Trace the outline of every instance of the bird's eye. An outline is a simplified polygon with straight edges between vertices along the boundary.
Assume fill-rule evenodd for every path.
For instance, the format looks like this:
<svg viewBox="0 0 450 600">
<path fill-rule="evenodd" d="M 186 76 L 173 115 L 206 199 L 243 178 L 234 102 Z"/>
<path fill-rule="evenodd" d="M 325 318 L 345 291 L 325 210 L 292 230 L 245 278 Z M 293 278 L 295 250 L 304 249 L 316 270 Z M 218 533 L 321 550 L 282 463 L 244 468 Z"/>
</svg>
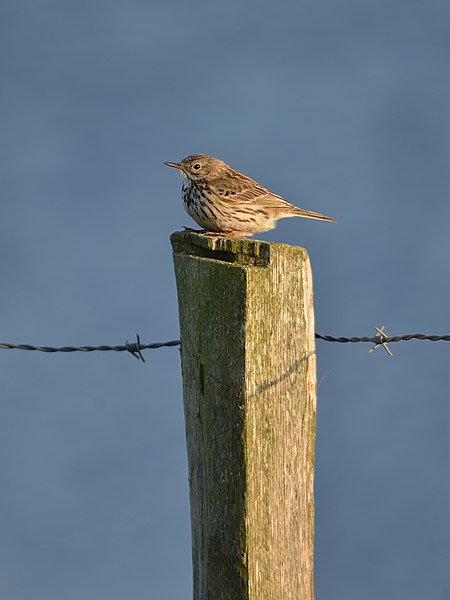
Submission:
<svg viewBox="0 0 450 600">
<path fill-rule="evenodd" d="M 201 166 L 199 163 L 195 163 L 193 166 L 193 169 L 198 170 L 202 167 Z"/>
</svg>

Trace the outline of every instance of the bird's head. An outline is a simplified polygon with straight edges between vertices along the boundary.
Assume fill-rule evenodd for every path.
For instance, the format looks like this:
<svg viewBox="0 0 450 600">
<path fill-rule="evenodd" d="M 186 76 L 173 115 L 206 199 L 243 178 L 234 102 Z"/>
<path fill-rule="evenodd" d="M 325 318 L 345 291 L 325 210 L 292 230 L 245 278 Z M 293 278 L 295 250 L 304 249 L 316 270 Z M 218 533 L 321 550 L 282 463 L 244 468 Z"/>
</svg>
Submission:
<svg viewBox="0 0 450 600">
<path fill-rule="evenodd" d="M 194 154 L 183 159 L 180 163 L 168 162 L 163 163 L 171 167 L 177 168 L 180 172 L 183 178 L 194 181 L 216 177 L 221 172 L 224 167 L 225 163 L 219 159 L 205 154 Z"/>
</svg>

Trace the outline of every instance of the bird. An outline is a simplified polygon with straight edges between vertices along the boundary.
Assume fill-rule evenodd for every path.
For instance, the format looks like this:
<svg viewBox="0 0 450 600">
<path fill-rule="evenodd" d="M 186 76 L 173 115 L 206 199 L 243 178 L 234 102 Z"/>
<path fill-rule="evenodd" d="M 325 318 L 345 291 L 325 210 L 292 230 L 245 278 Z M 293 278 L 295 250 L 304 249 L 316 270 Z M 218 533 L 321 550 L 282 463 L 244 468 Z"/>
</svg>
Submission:
<svg viewBox="0 0 450 600">
<path fill-rule="evenodd" d="M 279 219 L 297 216 L 331 222 L 335 220 L 322 214 L 297 207 L 246 175 L 236 170 L 220 159 L 206 154 L 191 154 L 179 162 L 164 162 L 165 165 L 178 169 L 183 179 L 181 194 L 185 210 L 202 229 L 200 231 L 188 228 L 187 230 L 201 233 L 245 238 L 274 229 Z"/>
</svg>

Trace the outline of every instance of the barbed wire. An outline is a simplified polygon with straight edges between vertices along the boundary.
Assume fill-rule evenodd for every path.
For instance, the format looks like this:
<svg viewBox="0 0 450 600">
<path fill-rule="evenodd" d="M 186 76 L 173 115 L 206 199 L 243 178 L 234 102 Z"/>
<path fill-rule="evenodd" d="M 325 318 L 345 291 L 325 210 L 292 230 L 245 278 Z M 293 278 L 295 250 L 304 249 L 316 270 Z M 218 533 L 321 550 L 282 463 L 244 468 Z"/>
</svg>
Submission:
<svg viewBox="0 0 450 600">
<path fill-rule="evenodd" d="M 375 327 L 377 333 L 372 337 L 336 337 L 315 333 L 315 338 L 330 342 L 345 343 L 369 342 L 375 345 L 368 350 L 371 352 L 380 346 L 384 348 L 389 356 L 394 356 L 388 346 L 389 343 L 393 343 L 401 341 L 419 340 L 436 341 L 450 341 L 450 335 L 428 335 L 419 333 L 413 334 L 409 334 L 398 336 L 388 336 L 384 331 L 384 325 L 381 328 Z"/>
<path fill-rule="evenodd" d="M 0 349 L 14 349 L 32 351 L 39 351 L 49 353 L 64 352 L 62 353 L 82 352 L 105 351 L 113 351 L 120 352 L 127 351 L 143 362 L 145 361 L 141 351 L 148 349 L 158 349 L 162 347 L 171 347 L 180 345 L 180 340 L 174 340 L 163 342 L 159 342 L 147 344 L 141 344 L 139 335 L 136 335 L 136 342 L 127 342 L 123 345 L 104 345 L 96 346 L 86 345 L 78 347 L 72 346 L 53 347 L 51 346 L 39 346 L 28 344 L 22 344 L 0 343 Z"/>
<path fill-rule="evenodd" d="M 390 343 L 402 341 L 408 341 L 413 339 L 417 340 L 440 341 L 450 341 L 450 335 L 427 335 L 418 333 L 416 334 L 411 334 L 399 336 L 386 336 L 385 343 Z M 372 337 L 335 337 L 316 333 L 315 338 L 330 342 L 346 343 L 367 342 L 376 343 L 376 336 Z"/>
<path fill-rule="evenodd" d="M 158 349 L 164 347 L 174 347 L 182 345 L 180 340 L 172 340 L 164 342 L 158 342 L 146 344 L 141 344 L 139 335 L 136 335 L 136 342 L 127 342 L 123 345 L 104 345 L 96 346 L 86 345 L 77 347 L 73 346 L 51 347 L 53 346 L 41 346 L 26 344 L 0 343 L 0 349 L 14 349 L 30 351 L 39 351 L 49 353 L 54 353 L 61 352 L 65 353 L 102 351 L 129 352 L 139 360 L 146 362 L 142 354 L 142 350 L 153 349 Z M 369 349 L 369 353 L 379 347 L 384 347 L 389 356 L 393 356 L 387 344 L 403 341 L 417 340 L 438 341 L 450 341 L 450 334 L 446 335 L 428 335 L 419 333 L 396 336 L 388 336 L 384 331 L 384 327 L 380 328 L 376 327 L 376 333 L 374 336 L 352 337 L 336 337 L 315 332 L 315 338 L 324 341 L 338 343 L 372 343 L 373 347 Z"/>
</svg>

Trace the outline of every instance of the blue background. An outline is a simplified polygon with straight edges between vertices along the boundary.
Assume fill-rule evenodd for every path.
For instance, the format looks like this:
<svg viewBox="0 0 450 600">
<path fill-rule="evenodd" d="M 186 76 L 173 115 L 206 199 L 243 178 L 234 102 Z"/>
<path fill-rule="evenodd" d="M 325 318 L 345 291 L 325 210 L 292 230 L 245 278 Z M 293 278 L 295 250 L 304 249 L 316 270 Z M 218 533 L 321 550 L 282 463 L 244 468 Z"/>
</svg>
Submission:
<svg viewBox="0 0 450 600">
<path fill-rule="evenodd" d="M 144 342 L 178 338 L 177 306 L 169 234 L 190 222 L 179 201 L 181 179 L 161 162 L 176 161 L 196 151 L 217 155 L 298 205 L 336 217 L 337 225 L 297 219 L 286 220 L 262 238 L 305 246 L 311 255 L 315 284 L 316 331 L 333 335 L 372 335 L 374 326 L 385 325 L 387 333 L 450 333 L 450 169 L 450 6 L 447 0 L 363 0 L 186 2 L 1 0 L 0 9 L 0 341 L 54 345 L 121 344 L 139 332 Z M 190 527 L 179 352 L 174 348 L 146 351 L 146 365 L 123 353 L 52 355 L 3 350 L 0 357 L 0 597 L 10 600 L 191 599 Z M 450 480 L 449 476 L 450 344 L 412 341 L 392 345 L 395 356 L 389 360 L 382 348 L 368 356 L 367 345 L 337 345 L 317 342 L 319 391 L 316 481 L 316 595 L 319 600 L 450 598 Z"/>
</svg>

